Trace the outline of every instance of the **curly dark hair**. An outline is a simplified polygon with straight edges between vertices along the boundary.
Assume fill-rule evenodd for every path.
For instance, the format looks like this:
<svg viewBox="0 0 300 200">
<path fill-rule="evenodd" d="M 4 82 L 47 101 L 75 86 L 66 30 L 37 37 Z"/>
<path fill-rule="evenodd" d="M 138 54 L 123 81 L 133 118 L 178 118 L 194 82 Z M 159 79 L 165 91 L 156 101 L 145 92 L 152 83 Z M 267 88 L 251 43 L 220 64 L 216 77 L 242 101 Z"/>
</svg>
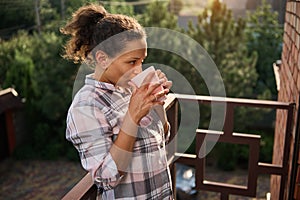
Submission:
<svg viewBox="0 0 300 200">
<path fill-rule="evenodd" d="M 138 39 L 146 38 L 146 34 L 144 28 L 133 18 L 125 15 L 108 13 L 103 6 L 96 4 L 89 4 L 78 9 L 72 16 L 71 20 L 62 28 L 60 30 L 63 34 L 72 36 L 66 44 L 64 58 L 72 60 L 76 63 L 84 61 L 89 55 L 91 52 L 92 54 L 97 50 L 101 50 L 107 53 L 108 56 L 113 57 L 115 56 L 124 49 L 126 42 Z M 108 39 L 118 34 L 121 34 L 117 38 L 108 40 L 110 42 L 104 42 Z"/>
</svg>

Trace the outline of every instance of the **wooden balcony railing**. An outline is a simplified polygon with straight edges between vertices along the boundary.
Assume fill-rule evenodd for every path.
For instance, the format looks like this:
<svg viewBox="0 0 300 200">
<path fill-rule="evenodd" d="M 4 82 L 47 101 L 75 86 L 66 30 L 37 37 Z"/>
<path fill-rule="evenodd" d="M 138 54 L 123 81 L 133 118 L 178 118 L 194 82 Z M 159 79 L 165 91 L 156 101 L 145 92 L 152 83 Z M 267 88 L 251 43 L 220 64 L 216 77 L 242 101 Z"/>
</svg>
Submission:
<svg viewBox="0 0 300 200">
<path fill-rule="evenodd" d="M 264 174 L 277 175 L 281 177 L 279 196 L 279 199 L 283 199 L 286 185 L 287 183 L 288 169 L 288 162 L 290 153 L 292 130 L 294 103 L 286 103 L 274 101 L 230 98 L 225 98 L 202 96 L 175 94 L 176 100 L 185 101 L 196 101 L 202 104 L 226 103 L 225 121 L 223 131 L 197 129 L 195 132 L 196 136 L 196 152 L 199 152 L 203 143 L 208 142 L 210 137 L 204 137 L 207 135 L 213 136 L 214 134 L 219 136 L 218 142 L 222 142 L 234 144 L 245 144 L 249 146 L 248 177 L 247 186 L 234 185 L 230 184 L 208 181 L 204 179 L 205 175 L 205 157 L 200 158 L 196 155 L 178 154 L 175 151 L 174 156 L 175 163 L 181 163 L 194 166 L 195 168 L 195 184 L 197 190 L 204 190 L 218 192 L 221 196 L 221 200 L 228 200 L 230 195 L 237 195 L 251 197 L 255 197 L 256 195 L 257 181 L 258 175 Z M 278 109 L 286 110 L 287 117 L 285 131 L 283 134 L 285 135 L 284 148 L 282 155 L 283 160 L 281 165 L 277 165 L 269 163 L 265 163 L 259 162 L 260 139 L 261 139 L 260 135 L 234 133 L 233 129 L 234 125 L 234 108 L 243 106 L 247 107 L 268 108 L 277 110 Z M 175 168 L 171 171 L 175 172 Z"/>
<path fill-rule="evenodd" d="M 171 141 L 176 138 L 178 123 L 178 116 L 179 102 L 186 101 L 198 102 L 200 104 L 210 104 L 225 103 L 226 109 L 224 126 L 223 131 L 199 129 L 195 130 L 196 140 L 196 152 L 199 152 L 202 145 L 209 141 L 209 137 L 204 136 L 219 136 L 218 142 L 222 142 L 234 144 L 243 144 L 249 146 L 248 175 L 247 186 L 242 186 L 205 180 L 205 157 L 201 158 L 197 155 L 185 154 L 177 152 L 176 142 L 169 145 L 167 150 L 170 163 L 174 194 L 176 191 L 176 163 L 186 164 L 195 168 L 195 185 L 197 190 L 211 191 L 220 193 L 220 200 L 228 200 L 230 195 L 237 195 L 251 197 L 256 197 L 257 179 L 260 174 L 276 175 L 281 177 L 279 196 L 283 199 L 287 182 L 288 171 L 288 167 L 287 163 L 289 159 L 290 153 L 291 138 L 294 104 L 274 101 L 259 100 L 230 98 L 225 98 L 205 96 L 174 94 L 169 94 L 165 106 L 171 126 Z M 259 162 L 260 141 L 261 137 L 257 135 L 241 133 L 234 133 L 234 109 L 241 106 L 246 107 L 269 108 L 277 110 L 278 109 L 286 110 L 287 118 L 286 122 L 284 146 L 283 156 L 283 161 L 281 165 L 277 165 L 270 163 L 265 163 Z M 92 182 L 90 174 L 87 174 L 76 186 L 63 197 L 64 200 L 75 199 L 96 199 L 97 189 Z"/>
</svg>

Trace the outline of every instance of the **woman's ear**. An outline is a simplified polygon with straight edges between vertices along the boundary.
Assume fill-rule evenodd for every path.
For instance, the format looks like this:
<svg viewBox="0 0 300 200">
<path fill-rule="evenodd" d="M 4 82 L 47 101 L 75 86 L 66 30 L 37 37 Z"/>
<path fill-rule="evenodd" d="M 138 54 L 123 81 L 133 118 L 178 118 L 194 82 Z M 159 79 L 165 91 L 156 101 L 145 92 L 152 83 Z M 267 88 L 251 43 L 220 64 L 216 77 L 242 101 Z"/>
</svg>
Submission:
<svg viewBox="0 0 300 200">
<path fill-rule="evenodd" d="M 108 62 L 108 55 L 104 52 L 100 50 L 98 50 L 95 55 L 95 58 L 97 62 L 104 70 L 107 69 L 108 65 L 109 67 Z"/>
</svg>

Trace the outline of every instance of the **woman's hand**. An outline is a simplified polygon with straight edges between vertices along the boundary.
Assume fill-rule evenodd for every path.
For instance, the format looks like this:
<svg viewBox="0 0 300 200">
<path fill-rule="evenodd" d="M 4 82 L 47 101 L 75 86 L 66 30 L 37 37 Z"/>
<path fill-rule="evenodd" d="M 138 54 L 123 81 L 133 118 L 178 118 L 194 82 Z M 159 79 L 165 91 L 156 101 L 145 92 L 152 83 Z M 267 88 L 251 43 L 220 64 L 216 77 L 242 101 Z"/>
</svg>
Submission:
<svg viewBox="0 0 300 200">
<path fill-rule="evenodd" d="M 143 82 L 143 83 L 139 89 L 134 83 L 130 81 L 128 84 L 132 87 L 132 95 L 130 101 L 128 110 L 131 118 L 134 123 L 139 124 L 140 120 L 149 113 L 150 110 L 153 106 L 158 105 L 163 105 L 164 103 L 163 101 L 159 101 L 160 98 L 165 96 L 169 91 L 169 87 L 165 87 L 162 91 L 155 93 L 153 92 L 163 85 L 167 83 L 166 78 L 160 78 L 160 81 L 157 83 L 151 83 L 151 80 L 154 75 L 155 72 L 148 74 L 147 76 Z M 160 73 L 160 77 L 165 77 Z"/>
<path fill-rule="evenodd" d="M 160 82 L 161 82 L 161 85 L 163 89 L 168 89 L 169 91 L 172 86 L 172 81 L 169 81 L 166 76 L 162 71 L 158 69 L 157 71 L 156 69 L 156 72 Z M 163 102 L 166 99 L 166 95 L 164 95 L 161 99 Z"/>
<path fill-rule="evenodd" d="M 172 81 L 168 80 L 165 74 L 159 69 L 157 70 L 156 71 L 156 72 L 159 78 L 162 83 L 163 88 L 168 89 L 169 89 L 169 91 L 172 86 Z"/>
</svg>

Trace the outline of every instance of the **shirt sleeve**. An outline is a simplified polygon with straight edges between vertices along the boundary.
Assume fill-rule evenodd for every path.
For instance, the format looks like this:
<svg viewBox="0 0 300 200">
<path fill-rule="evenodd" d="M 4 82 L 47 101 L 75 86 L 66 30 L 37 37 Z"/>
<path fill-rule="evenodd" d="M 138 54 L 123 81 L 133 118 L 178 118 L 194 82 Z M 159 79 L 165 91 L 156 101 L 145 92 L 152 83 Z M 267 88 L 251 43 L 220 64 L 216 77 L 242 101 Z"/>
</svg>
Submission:
<svg viewBox="0 0 300 200">
<path fill-rule="evenodd" d="M 113 142 L 112 139 L 112 128 L 107 121 L 105 115 L 97 107 L 93 106 L 85 106 L 72 107 L 69 111 L 67 119 L 67 125 L 66 136 L 67 140 L 71 141 L 79 153 L 82 165 L 84 169 L 91 172 L 96 183 L 105 190 L 111 189 L 117 185 L 122 178 L 119 173 L 115 162 L 112 158 L 109 151 Z"/>
</svg>

